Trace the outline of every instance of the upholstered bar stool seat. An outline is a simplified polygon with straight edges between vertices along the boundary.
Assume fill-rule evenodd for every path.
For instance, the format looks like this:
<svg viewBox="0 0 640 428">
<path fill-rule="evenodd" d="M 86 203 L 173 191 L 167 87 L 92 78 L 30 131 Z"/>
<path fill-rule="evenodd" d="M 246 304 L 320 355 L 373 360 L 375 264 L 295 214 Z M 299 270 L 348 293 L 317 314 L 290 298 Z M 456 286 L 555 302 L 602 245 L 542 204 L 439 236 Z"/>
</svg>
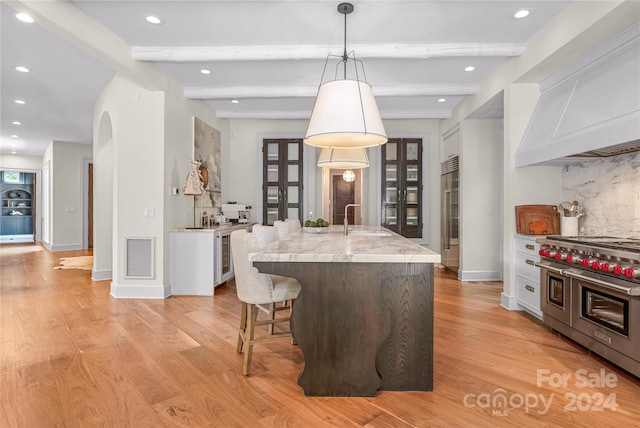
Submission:
<svg viewBox="0 0 640 428">
<path fill-rule="evenodd" d="M 259 247 L 261 248 L 270 243 L 279 240 L 279 230 L 274 226 L 269 226 L 256 224 L 252 226 L 252 231 L 256 237 Z M 293 300 L 284 300 L 279 304 L 273 302 L 268 305 L 257 304 L 258 309 L 266 313 L 270 319 L 274 319 L 277 312 L 280 311 L 290 309 L 293 302 Z M 269 334 L 273 334 L 274 328 L 274 324 L 268 324 L 268 330 Z"/>
<path fill-rule="evenodd" d="M 292 341 L 292 336 L 290 332 L 273 334 L 266 337 L 255 338 L 255 326 L 264 325 L 272 326 L 277 323 L 290 322 L 290 317 L 270 317 L 266 320 L 257 321 L 258 305 L 267 306 L 279 302 L 295 299 L 299 294 L 301 287 L 300 283 L 293 278 L 259 273 L 249 260 L 247 255 L 260 249 L 256 235 L 244 230 L 238 230 L 231 233 L 231 245 L 237 294 L 242 306 L 240 326 L 238 337 L 237 352 L 244 353 L 243 374 L 248 375 L 254 344 L 283 340 Z"/>
<path fill-rule="evenodd" d="M 278 230 L 280 239 L 286 238 L 291 232 L 288 224 L 284 221 L 280 220 L 275 220 L 273 226 Z"/>
</svg>

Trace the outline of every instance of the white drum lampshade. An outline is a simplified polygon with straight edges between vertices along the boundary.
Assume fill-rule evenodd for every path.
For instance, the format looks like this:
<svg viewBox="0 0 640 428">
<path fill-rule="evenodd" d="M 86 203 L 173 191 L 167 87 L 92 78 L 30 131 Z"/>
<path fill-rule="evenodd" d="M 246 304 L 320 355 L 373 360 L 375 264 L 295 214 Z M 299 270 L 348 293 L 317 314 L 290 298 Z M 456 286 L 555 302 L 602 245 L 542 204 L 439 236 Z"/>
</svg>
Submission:
<svg viewBox="0 0 640 428">
<path fill-rule="evenodd" d="M 319 88 L 305 137 L 304 142 L 312 146 L 332 148 L 365 148 L 384 144 L 388 141 L 386 134 L 371 87 L 368 83 L 356 80 L 334 80 L 322 84 Z"/>
<path fill-rule="evenodd" d="M 369 161 L 365 148 L 322 148 L 317 164 L 318 167 L 326 167 L 338 169 L 345 169 L 364 168 L 369 167 Z"/>
</svg>

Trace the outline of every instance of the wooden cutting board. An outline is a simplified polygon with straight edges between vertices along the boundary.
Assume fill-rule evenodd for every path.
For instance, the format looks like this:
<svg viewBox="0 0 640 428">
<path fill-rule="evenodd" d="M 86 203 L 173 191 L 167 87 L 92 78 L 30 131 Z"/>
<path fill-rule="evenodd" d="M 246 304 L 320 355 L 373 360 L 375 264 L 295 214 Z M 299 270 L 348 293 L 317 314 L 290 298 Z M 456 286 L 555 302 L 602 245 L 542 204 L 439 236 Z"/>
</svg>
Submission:
<svg viewBox="0 0 640 428">
<path fill-rule="evenodd" d="M 523 234 L 540 235 L 560 235 L 560 222 L 557 205 L 522 205 L 515 207 L 516 223 L 517 233 Z"/>
</svg>

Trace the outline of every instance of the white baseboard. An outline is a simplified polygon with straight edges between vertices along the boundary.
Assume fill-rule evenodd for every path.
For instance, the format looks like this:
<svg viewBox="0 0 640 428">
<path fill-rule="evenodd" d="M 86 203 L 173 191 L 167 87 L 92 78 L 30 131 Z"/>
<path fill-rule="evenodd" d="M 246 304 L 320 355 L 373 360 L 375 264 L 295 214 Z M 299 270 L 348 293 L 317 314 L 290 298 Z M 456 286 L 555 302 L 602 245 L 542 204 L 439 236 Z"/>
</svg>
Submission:
<svg viewBox="0 0 640 428">
<path fill-rule="evenodd" d="M 119 285 L 112 281 L 110 291 L 111 296 L 115 298 L 132 299 L 165 299 L 171 295 L 171 285 Z"/>
<path fill-rule="evenodd" d="M 502 293 L 501 294 L 501 306 L 508 310 L 522 310 L 522 308 L 517 304 L 516 300 L 516 296 L 510 296 L 504 293 L 504 292 Z"/>
<path fill-rule="evenodd" d="M 47 245 L 47 247 L 50 251 L 55 252 L 62 251 L 81 250 L 83 249 L 82 244 L 66 244 L 64 245 L 55 245 L 51 246 Z"/>
<path fill-rule="evenodd" d="M 100 271 L 92 270 L 92 280 L 95 281 L 101 281 L 108 280 L 112 279 L 112 271 L 113 270 L 110 269 L 106 270 L 102 270 Z"/>
<path fill-rule="evenodd" d="M 500 272 L 494 271 L 458 271 L 458 279 L 462 281 L 498 281 L 502 280 Z"/>
</svg>

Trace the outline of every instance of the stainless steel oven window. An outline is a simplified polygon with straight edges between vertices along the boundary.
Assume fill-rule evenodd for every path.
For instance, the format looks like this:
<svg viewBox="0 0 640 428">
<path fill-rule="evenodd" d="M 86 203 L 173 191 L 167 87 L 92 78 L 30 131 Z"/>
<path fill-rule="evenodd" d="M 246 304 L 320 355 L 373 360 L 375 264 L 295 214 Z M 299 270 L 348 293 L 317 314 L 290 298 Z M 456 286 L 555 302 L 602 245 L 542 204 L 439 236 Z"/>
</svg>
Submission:
<svg viewBox="0 0 640 428">
<path fill-rule="evenodd" d="M 582 286 L 582 305 L 581 316 L 614 331 L 628 337 L 629 333 L 629 301 L 623 299 Z"/>
<path fill-rule="evenodd" d="M 548 302 L 560 307 L 560 308 L 564 308 L 564 292 L 563 294 L 564 287 L 564 283 L 565 279 L 556 277 L 552 275 L 548 275 L 547 284 L 548 289 L 547 298 Z"/>
</svg>

